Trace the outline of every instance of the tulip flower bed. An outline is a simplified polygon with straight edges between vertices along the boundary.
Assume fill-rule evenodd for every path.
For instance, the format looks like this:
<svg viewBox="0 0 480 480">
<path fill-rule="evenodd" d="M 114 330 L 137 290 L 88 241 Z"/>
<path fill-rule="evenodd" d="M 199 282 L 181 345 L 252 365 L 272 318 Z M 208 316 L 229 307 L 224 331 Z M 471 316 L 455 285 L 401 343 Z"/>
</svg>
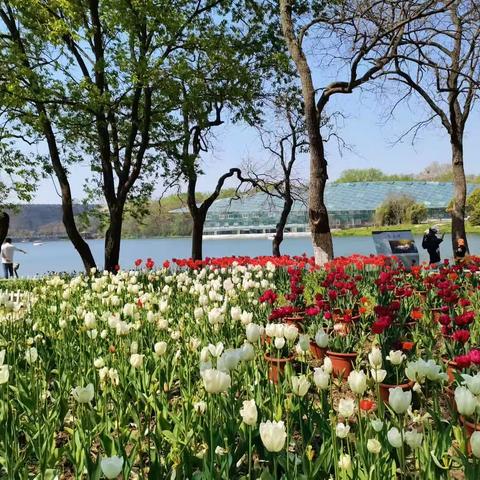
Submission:
<svg viewBox="0 0 480 480">
<path fill-rule="evenodd" d="M 0 477 L 16 479 L 118 478 L 173 479 L 418 479 L 480 478 L 480 326 L 480 260 L 473 258 L 463 266 L 444 265 L 436 271 L 423 266 L 407 271 L 387 257 L 355 257 L 339 259 L 319 270 L 307 257 L 209 259 L 201 263 L 178 259 L 156 270 L 150 258 L 145 270 L 140 260 L 133 271 L 65 277 L 50 277 L 26 284 L 28 302 L 14 302 L 0 293 Z"/>
</svg>

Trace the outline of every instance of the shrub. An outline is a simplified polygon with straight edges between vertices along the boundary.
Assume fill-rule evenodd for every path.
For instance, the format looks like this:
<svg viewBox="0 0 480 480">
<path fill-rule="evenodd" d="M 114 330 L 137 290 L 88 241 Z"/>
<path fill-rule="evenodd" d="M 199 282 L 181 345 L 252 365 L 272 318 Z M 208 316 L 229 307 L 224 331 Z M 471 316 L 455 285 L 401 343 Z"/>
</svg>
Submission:
<svg viewBox="0 0 480 480">
<path fill-rule="evenodd" d="M 406 195 L 392 195 L 385 200 L 377 209 L 375 215 L 376 223 L 383 226 L 388 225 L 396 225 L 409 222 L 412 223 L 417 224 L 427 219 L 427 208 L 422 204 L 416 203 L 414 199 Z"/>
</svg>

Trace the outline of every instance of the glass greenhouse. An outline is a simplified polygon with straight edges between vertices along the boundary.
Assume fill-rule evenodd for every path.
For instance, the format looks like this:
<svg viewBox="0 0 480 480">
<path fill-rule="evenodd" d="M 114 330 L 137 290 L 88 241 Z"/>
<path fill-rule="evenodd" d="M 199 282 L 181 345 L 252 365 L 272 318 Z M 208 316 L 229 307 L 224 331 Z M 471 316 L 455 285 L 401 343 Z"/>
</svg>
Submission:
<svg viewBox="0 0 480 480">
<path fill-rule="evenodd" d="M 453 196 L 453 183 L 416 182 L 385 182 L 329 183 L 326 188 L 325 198 L 332 228 L 345 228 L 372 224 L 375 211 L 380 204 L 391 196 L 406 195 L 425 205 L 430 219 L 441 219 L 450 218 L 446 210 Z M 229 234 L 264 233 L 274 232 L 282 207 L 281 199 L 273 198 L 261 193 L 246 195 L 238 199 L 218 199 L 209 210 L 205 226 L 205 233 L 214 235 Z M 296 201 L 290 215 L 286 231 L 303 232 L 308 231 L 307 200 L 306 195 L 304 201 Z M 468 185 L 468 193 L 474 189 L 475 185 Z"/>
</svg>

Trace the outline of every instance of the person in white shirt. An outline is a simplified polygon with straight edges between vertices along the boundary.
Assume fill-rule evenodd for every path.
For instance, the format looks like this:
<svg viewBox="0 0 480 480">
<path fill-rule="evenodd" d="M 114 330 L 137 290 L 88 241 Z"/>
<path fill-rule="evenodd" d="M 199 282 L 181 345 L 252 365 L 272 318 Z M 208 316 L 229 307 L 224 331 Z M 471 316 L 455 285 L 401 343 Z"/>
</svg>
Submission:
<svg viewBox="0 0 480 480">
<path fill-rule="evenodd" d="M 3 266 L 4 272 L 4 278 L 8 279 L 9 277 L 13 278 L 14 274 L 14 265 L 13 261 L 14 253 L 16 250 L 25 254 L 26 252 L 12 245 L 12 240 L 9 238 L 7 238 L 1 248 L 1 262 Z"/>
</svg>

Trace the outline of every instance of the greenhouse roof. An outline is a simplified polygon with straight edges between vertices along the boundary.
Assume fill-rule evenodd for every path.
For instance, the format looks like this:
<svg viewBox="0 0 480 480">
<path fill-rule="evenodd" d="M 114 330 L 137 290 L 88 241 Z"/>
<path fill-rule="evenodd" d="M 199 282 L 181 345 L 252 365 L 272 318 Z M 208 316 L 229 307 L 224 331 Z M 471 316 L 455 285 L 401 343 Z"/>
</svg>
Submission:
<svg viewBox="0 0 480 480">
<path fill-rule="evenodd" d="M 326 205 L 329 212 L 352 211 L 374 211 L 384 200 L 393 195 L 407 195 L 419 203 L 423 203 L 428 209 L 442 209 L 447 207 L 453 197 L 454 190 L 452 183 L 417 181 L 406 182 L 402 181 L 390 182 L 364 182 L 342 183 L 328 183 L 325 192 Z M 274 211 L 281 210 L 282 199 L 268 197 L 262 193 L 255 194 L 243 196 L 239 199 L 220 199 L 213 203 L 208 213 L 236 212 L 246 213 L 264 210 Z M 293 210 L 304 211 L 305 207 L 303 202 L 296 201 Z M 474 185 L 466 185 L 469 193 L 480 186 Z M 185 209 L 179 209 L 175 212 L 187 211 Z"/>
</svg>

